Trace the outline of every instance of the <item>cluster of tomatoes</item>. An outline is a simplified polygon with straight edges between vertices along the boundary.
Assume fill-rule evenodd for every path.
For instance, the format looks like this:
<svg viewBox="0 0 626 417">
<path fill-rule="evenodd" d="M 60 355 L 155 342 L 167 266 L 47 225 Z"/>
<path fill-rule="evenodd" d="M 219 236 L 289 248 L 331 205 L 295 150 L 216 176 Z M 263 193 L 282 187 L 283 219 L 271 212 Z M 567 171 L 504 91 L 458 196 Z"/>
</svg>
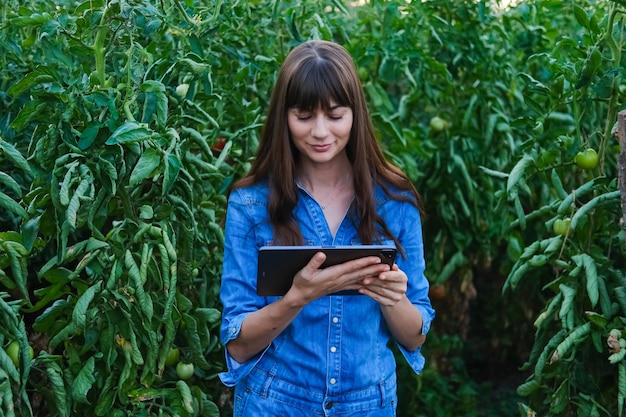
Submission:
<svg viewBox="0 0 626 417">
<path fill-rule="evenodd" d="M 172 347 L 169 351 L 165 361 L 165 366 L 172 366 L 176 365 L 176 373 L 179 378 L 185 380 L 189 379 L 194 375 L 195 368 L 193 363 L 187 363 L 180 360 L 180 351 L 177 347 Z"/>
<path fill-rule="evenodd" d="M 588 148 L 577 153 L 574 159 L 575 164 L 581 169 L 587 171 L 593 170 L 597 167 L 599 158 L 596 150 L 592 148 Z M 560 235 L 565 236 L 569 231 L 572 218 L 566 217 L 564 218 L 560 218 L 554 221 L 552 225 L 553 231 L 556 235 Z"/>
</svg>

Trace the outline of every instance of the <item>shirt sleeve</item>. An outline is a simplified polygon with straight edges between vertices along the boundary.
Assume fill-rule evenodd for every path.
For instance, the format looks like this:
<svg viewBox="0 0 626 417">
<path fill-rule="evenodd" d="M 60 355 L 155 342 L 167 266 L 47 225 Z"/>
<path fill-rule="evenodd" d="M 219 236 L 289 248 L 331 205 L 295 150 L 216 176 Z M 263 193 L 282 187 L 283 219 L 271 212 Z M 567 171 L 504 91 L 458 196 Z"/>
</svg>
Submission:
<svg viewBox="0 0 626 417">
<path fill-rule="evenodd" d="M 226 217 L 224 252 L 222 279 L 220 290 L 220 297 L 223 308 L 223 312 L 220 335 L 223 346 L 239 336 L 244 319 L 248 314 L 261 308 L 265 305 L 265 298 L 256 295 L 256 269 L 258 256 L 255 229 L 255 221 L 253 217 L 254 208 L 245 202 L 241 192 L 234 190 L 229 199 Z M 263 355 L 266 349 L 244 363 L 237 362 L 228 352 L 225 347 L 227 371 L 219 374 L 221 381 L 227 386 L 233 386 L 250 372 Z"/>
<path fill-rule="evenodd" d="M 419 210 L 413 206 L 406 203 L 399 236 L 400 242 L 405 251 L 405 258 L 399 257 L 397 266 L 408 275 L 408 283 L 407 296 L 412 303 L 420 311 L 423 321 L 421 334 L 425 335 L 429 332 L 435 313 L 428 295 L 429 283 L 425 275 L 425 263 L 421 220 Z M 413 370 L 419 374 L 424 368 L 425 360 L 421 352 L 421 346 L 413 351 L 409 351 L 396 342 L 398 348 Z"/>
</svg>

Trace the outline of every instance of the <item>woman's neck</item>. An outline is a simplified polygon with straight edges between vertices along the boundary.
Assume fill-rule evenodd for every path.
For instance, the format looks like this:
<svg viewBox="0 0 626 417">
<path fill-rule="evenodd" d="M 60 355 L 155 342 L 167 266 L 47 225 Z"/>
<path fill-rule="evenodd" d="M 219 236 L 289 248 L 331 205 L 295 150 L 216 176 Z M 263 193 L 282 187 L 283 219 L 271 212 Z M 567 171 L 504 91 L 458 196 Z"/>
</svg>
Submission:
<svg viewBox="0 0 626 417">
<path fill-rule="evenodd" d="M 346 186 L 347 180 L 351 180 L 352 172 L 352 166 L 346 158 L 346 162 L 323 166 L 319 165 L 313 166 L 307 165 L 301 166 L 298 172 L 298 180 L 300 184 L 313 193 L 317 192 L 325 192 L 335 190 Z"/>
</svg>

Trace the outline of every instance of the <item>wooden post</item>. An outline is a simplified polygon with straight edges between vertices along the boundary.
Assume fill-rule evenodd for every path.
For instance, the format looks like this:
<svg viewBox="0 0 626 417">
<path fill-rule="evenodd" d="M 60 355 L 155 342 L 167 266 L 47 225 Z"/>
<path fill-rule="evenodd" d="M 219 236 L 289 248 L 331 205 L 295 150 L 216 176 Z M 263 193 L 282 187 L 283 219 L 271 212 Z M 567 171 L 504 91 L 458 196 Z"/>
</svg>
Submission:
<svg viewBox="0 0 626 417">
<path fill-rule="evenodd" d="M 618 185 L 620 192 L 620 197 L 622 213 L 622 217 L 620 221 L 620 224 L 622 228 L 626 229 L 626 110 L 623 110 L 618 113 L 618 129 L 617 133 L 620 147 L 620 154 L 618 158 Z"/>
</svg>

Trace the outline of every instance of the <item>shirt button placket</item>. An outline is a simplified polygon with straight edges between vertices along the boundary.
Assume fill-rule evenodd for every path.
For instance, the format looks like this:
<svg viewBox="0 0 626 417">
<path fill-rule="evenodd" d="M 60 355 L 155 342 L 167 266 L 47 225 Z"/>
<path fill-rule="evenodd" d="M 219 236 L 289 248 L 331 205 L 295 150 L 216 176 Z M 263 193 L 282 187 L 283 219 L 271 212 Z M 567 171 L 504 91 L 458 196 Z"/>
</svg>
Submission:
<svg viewBox="0 0 626 417">
<path fill-rule="evenodd" d="M 329 385 L 329 393 L 336 393 L 338 390 L 338 377 L 341 364 L 340 359 L 339 350 L 341 346 L 341 327 L 340 320 L 343 297 L 331 297 L 330 305 L 331 321 L 332 322 L 329 334 L 329 352 L 328 373 L 329 377 L 328 381 Z"/>
</svg>

